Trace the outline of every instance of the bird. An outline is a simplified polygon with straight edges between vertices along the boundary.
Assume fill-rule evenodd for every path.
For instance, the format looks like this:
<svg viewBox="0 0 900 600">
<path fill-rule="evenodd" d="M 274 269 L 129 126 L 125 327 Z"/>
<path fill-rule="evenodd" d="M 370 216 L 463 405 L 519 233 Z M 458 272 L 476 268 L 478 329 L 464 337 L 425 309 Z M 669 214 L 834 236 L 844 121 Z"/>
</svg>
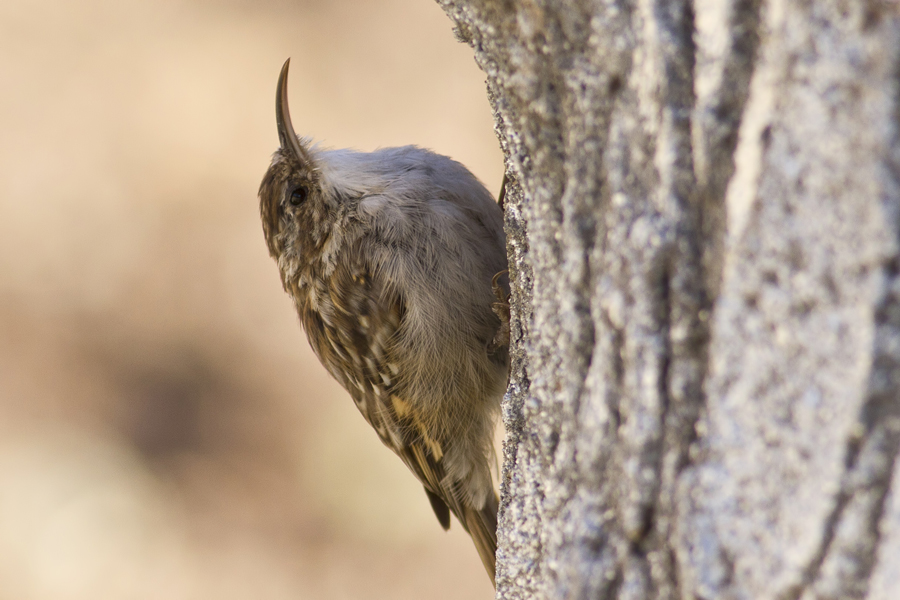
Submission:
<svg viewBox="0 0 900 600">
<path fill-rule="evenodd" d="M 494 428 L 509 374 L 508 322 L 496 305 L 508 302 L 508 284 L 497 280 L 508 269 L 502 208 L 485 187 L 466 167 L 450 158 L 416 146 L 383 148 L 370 152 L 325 148 L 294 132 L 286 94 L 290 58 L 283 65 L 276 88 L 276 123 L 280 143 L 259 187 L 260 212 L 266 245 L 278 267 L 283 287 L 292 300 L 311 347 L 326 370 L 342 385 L 382 442 L 398 455 L 421 484 L 441 527 L 449 529 L 451 512 L 470 536 L 493 584 L 495 577 L 498 501 L 490 468 L 497 463 L 493 447 Z"/>
</svg>

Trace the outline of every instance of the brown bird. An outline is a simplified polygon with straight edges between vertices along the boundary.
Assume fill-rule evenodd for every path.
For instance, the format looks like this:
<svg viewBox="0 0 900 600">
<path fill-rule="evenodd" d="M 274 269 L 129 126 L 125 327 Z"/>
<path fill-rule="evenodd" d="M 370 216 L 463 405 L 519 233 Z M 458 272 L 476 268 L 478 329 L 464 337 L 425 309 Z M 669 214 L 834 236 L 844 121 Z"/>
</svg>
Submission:
<svg viewBox="0 0 900 600">
<path fill-rule="evenodd" d="M 472 173 L 451 159 L 414 146 L 381 149 L 371 153 L 322 149 L 294 133 L 288 108 L 287 93 L 288 60 L 281 71 L 276 92 L 276 118 L 280 144 L 259 189 L 260 209 L 266 243 L 279 268 L 284 289 L 291 296 L 311 346 L 323 365 L 344 387 L 381 440 L 399 456 L 421 482 L 439 522 L 447 530 L 452 511 L 473 540 L 488 573 L 494 581 L 498 501 L 491 476 L 494 425 L 507 381 L 509 357 L 501 321 L 491 308 L 497 299 L 491 280 L 507 266 L 502 210 Z"/>
</svg>

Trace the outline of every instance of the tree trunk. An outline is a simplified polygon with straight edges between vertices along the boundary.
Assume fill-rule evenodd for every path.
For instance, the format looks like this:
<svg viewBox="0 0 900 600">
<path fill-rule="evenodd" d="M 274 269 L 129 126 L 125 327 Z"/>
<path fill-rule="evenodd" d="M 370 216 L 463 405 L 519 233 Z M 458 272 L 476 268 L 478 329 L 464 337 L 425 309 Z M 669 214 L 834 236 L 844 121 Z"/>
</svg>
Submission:
<svg viewBox="0 0 900 600">
<path fill-rule="evenodd" d="M 713 599 L 900 598 L 900 493 L 896 457 L 900 443 L 900 207 L 897 78 L 900 71 L 900 20 L 896 3 L 884 0 L 440 0 L 485 73 L 510 180 L 505 208 L 513 290 L 513 369 L 503 413 L 506 427 L 497 577 L 498 599 L 691 598 Z"/>
</svg>

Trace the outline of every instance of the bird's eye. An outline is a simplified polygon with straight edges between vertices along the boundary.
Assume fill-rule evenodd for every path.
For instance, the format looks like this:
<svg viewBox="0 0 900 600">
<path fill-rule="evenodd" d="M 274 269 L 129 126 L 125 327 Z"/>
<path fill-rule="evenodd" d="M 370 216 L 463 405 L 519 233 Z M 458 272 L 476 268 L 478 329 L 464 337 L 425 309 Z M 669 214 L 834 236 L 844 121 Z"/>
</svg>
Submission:
<svg viewBox="0 0 900 600">
<path fill-rule="evenodd" d="M 308 190 L 306 186 L 301 186 L 292 191 L 290 198 L 290 204 L 294 206 L 298 206 L 306 200 L 308 196 Z"/>
</svg>

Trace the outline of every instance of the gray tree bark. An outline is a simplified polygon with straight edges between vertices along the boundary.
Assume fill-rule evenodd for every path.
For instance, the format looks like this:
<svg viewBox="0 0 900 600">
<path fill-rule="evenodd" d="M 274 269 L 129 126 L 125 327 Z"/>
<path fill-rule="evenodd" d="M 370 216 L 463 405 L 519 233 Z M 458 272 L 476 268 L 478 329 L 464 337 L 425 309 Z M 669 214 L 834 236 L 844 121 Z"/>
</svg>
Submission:
<svg viewBox="0 0 900 600">
<path fill-rule="evenodd" d="M 900 376 L 900 162 L 898 84 L 900 69 L 900 15 L 891 0 L 440 0 L 484 71 L 511 182 L 505 203 L 513 288 L 513 370 L 503 415 L 506 426 L 497 579 L 499 599 L 592 598 L 900 599 Z"/>
</svg>

